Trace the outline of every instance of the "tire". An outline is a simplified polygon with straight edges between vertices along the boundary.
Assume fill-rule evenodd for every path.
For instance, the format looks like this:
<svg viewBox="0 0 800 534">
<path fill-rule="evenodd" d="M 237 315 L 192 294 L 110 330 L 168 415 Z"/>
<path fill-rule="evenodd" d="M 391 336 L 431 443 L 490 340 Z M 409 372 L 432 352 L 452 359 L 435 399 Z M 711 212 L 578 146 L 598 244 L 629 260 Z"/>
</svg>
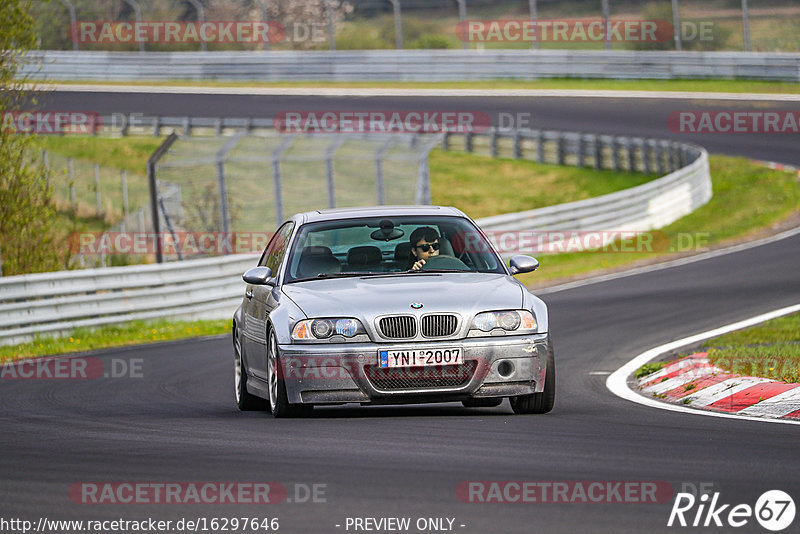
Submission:
<svg viewBox="0 0 800 534">
<path fill-rule="evenodd" d="M 310 414 L 313 410 L 313 405 L 289 404 L 284 379 L 281 378 L 278 371 L 279 359 L 276 336 L 271 329 L 268 336 L 267 355 L 267 374 L 269 389 L 269 400 L 268 405 L 270 411 L 275 418 L 294 417 L 302 416 Z"/>
<path fill-rule="evenodd" d="M 232 334 L 234 349 L 234 377 L 235 397 L 239 410 L 244 411 L 263 410 L 266 405 L 265 400 L 249 393 L 246 388 L 247 376 L 242 356 L 241 343 L 235 323 Z"/>
<path fill-rule="evenodd" d="M 498 406 L 503 402 L 503 398 L 470 398 L 462 401 L 462 405 L 467 408 L 488 407 L 494 407 Z"/>
<path fill-rule="evenodd" d="M 528 395 L 523 395 L 510 398 L 511 407 L 515 414 L 542 414 L 550 412 L 554 407 L 556 383 L 556 377 L 553 346 L 549 334 L 547 339 L 548 353 L 546 365 L 545 382 L 544 388 L 542 392 Z"/>
</svg>

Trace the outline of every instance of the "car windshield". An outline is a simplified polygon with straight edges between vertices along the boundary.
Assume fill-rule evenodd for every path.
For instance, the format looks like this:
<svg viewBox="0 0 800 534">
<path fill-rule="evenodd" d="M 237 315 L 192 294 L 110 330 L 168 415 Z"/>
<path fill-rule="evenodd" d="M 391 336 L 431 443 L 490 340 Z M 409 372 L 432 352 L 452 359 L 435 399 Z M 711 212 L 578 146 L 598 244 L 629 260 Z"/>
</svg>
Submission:
<svg viewBox="0 0 800 534">
<path fill-rule="evenodd" d="M 390 273 L 448 272 L 452 271 L 506 274 L 502 262 L 479 230 L 467 219 L 456 217 L 407 216 L 403 217 L 378 217 L 309 223 L 300 228 L 289 255 L 286 282 L 302 280 L 352 276 L 381 275 Z M 420 272 L 408 272 L 413 264 L 410 237 L 415 230 L 424 227 L 431 229 L 437 238 L 423 242 L 438 245 L 438 254 L 428 261 Z"/>
</svg>

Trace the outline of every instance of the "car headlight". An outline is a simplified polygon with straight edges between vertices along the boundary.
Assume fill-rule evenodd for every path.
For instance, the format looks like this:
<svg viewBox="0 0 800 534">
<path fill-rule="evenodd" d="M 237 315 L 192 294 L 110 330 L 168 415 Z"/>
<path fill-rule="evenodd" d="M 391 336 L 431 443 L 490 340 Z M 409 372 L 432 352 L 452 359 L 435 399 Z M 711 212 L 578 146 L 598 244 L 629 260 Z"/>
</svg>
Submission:
<svg viewBox="0 0 800 534">
<path fill-rule="evenodd" d="M 483 312 L 476 315 L 472 323 L 471 330 L 478 330 L 482 332 L 489 332 L 496 329 L 501 329 L 507 332 L 522 331 L 529 332 L 537 330 L 537 324 L 534 316 L 529 310 L 506 310 L 502 311 Z"/>
<path fill-rule="evenodd" d="M 323 318 L 319 319 L 310 319 L 302 320 L 296 323 L 292 331 L 292 340 L 314 340 L 327 339 L 335 335 L 340 335 L 346 338 L 351 338 L 357 335 L 366 333 L 364 327 L 357 319 L 349 318 Z"/>
</svg>

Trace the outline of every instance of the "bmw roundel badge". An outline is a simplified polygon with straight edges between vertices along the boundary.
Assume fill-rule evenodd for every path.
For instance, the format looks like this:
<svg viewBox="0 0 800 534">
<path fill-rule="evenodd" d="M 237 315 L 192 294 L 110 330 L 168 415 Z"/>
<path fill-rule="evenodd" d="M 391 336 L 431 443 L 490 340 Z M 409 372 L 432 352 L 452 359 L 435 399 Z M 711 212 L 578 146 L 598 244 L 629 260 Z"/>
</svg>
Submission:
<svg viewBox="0 0 800 534">
<path fill-rule="evenodd" d="M 423 307 L 423 305 L 424 304 L 415 302 L 416 303 L 411 303 L 411 305 L 410 305 L 412 309 L 419 309 Z"/>
</svg>

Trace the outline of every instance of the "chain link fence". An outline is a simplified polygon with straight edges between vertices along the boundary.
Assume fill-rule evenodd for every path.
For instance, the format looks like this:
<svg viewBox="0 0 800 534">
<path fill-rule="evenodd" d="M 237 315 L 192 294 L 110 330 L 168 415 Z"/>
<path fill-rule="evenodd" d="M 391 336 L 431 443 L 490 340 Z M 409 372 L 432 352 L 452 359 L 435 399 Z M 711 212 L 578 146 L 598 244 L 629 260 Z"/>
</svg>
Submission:
<svg viewBox="0 0 800 534">
<path fill-rule="evenodd" d="M 191 235 L 194 244 L 200 238 L 217 242 L 221 236 L 226 239 L 246 238 L 254 251 L 263 244 L 263 239 L 252 239 L 253 234 L 263 235 L 293 213 L 326 208 L 341 208 L 370 205 L 406 205 L 431 203 L 427 155 L 433 147 L 441 142 L 442 135 L 382 134 L 288 134 L 265 129 L 257 131 L 239 131 L 227 136 L 179 138 L 156 165 L 157 200 L 161 214 L 161 232 L 173 236 L 174 246 L 164 250 L 164 259 L 186 259 L 196 254 L 208 255 L 207 247 L 188 246 L 182 236 Z M 241 247 L 233 243 L 235 250 L 242 253 Z"/>
</svg>

